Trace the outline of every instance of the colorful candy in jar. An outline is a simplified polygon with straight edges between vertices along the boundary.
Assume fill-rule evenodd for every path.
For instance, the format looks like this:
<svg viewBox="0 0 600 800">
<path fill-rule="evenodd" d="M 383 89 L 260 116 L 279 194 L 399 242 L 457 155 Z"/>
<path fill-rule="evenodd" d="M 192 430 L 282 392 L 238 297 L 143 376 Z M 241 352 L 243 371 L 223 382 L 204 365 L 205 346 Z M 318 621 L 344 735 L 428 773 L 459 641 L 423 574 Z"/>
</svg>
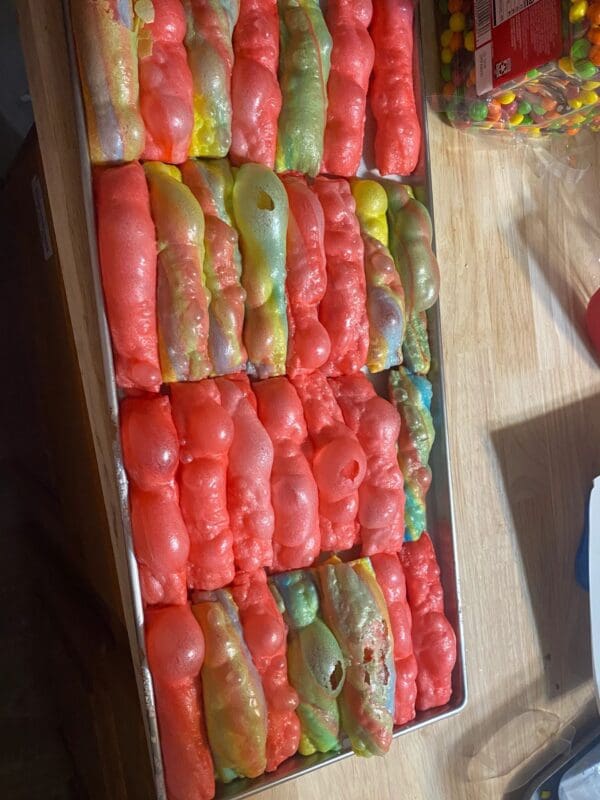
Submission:
<svg viewBox="0 0 600 800">
<path fill-rule="evenodd" d="M 227 505 L 226 481 L 229 450 L 233 439 L 233 421 L 221 404 L 220 395 L 214 380 L 208 379 L 200 382 L 173 384 L 171 388 L 173 417 L 179 438 L 181 464 L 178 475 L 181 510 L 189 532 L 190 548 L 188 563 L 188 586 L 195 589 L 212 590 L 229 584 L 234 576 L 233 544 Z"/>
<path fill-rule="evenodd" d="M 375 48 L 375 57 L 369 98 L 376 125 L 374 145 L 376 166 L 381 175 L 411 175 L 418 165 L 421 142 L 421 128 L 417 114 L 413 80 L 413 40 L 414 0 L 376 0 L 373 9 L 373 18 L 370 31 Z"/>
<path fill-rule="evenodd" d="M 417 539 L 427 527 L 426 508 L 425 498 L 431 483 L 432 474 L 428 465 L 429 457 L 435 436 L 435 432 L 431 412 L 432 386 L 425 376 L 411 374 L 408 370 L 401 367 L 397 370 L 391 370 L 389 374 L 389 389 L 390 399 L 400 414 L 401 426 L 398 442 L 398 461 L 403 475 L 406 500 L 405 508 L 406 538 L 412 540 Z"/>
<path fill-rule="evenodd" d="M 137 51 L 137 22 L 132 0 L 110 0 L 100 3 L 95 0 L 81 0 L 71 4 L 71 14 L 85 110 L 89 149 L 92 163 L 96 164 L 134 161 L 140 157 L 144 148 L 145 135 L 144 124 L 140 114 Z"/>
<path fill-rule="evenodd" d="M 194 86 L 194 125 L 189 155 L 193 157 L 225 157 L 231 145 L 231 80 L 233 65 L 232 35 L 239 13 L 239 0 L 183 0 L 187 23 L 185 42 Z"/>
<path fill-rule="evenodd" d="M 208 352 L 209 320 L 208 316 L 209 294 L 206 288 L 203 270 L 204 252 L 204 218 L 201 208 L 188 187 L 183 184 L 178 168 L 157 162 L 146 162 L 144 168 L 150 191 L 150 201 L 157 234 L 158 266 L 157 299 L 159 350 L 163 378 L 165 382 L 200 380 L 211 373 L 211 365 Z"/>
<path fill-rule="evenodd" d="M 113 349 L 117 385 L 128 390 L 134 388 L 157 392 L 161 384 L 156 316 L 156 296 L 157 262 L 154 226 L 150 212 L 150 200 L 143 169 L 138 162 L 131 164 L 99 170 L 94 173 L 94 188 L 100 268 Z"/>
<path fill-rule="evenodd" d="M 281 109 L 282 98 L 277 76 L 279 57 L 279 19 L 277 9 L 277 0 L 240 0 L 239 18 L 233 34 L 234 63 L 232 77 L 232 136 L 230 156 L 233 163 L 238 164 L 249 162 L 261 163 L 270 168 L 274 168 L 279 113 Z"/>
<path fill-rule="evenodd" d="M 328 103 L 323 155 L 322 172 L 347 177 L 355 176 L 362 156 L 366 110 L 366 99 L 374 58 L 374 46 L 368 31 L 373 11 L 371 0 L 329 0 L 326 7 L 325 16 L 328 28 L 332 38 L 331 66 L 327 88 Z"/>
<path fill-rule="evenodd" d="M 323 208 L 325 223 L 325 235 L 324 239 L 327 273 L 327 287 L 319 308 L 319 318 L 329 335 L 331 343 L 330 356 L 321 369 L 328 376 L 348 374 L 359 370 L 365 365 L 368 347 L 368 321 L 366 307 L 366 284 L 364 270 L 364 249 L 358 221 L 355 214 L 356 206 L 346 179 L 331 179 L 318 176 L 312 187 Z"/>
<path fill-rule="evenodd" d="M 321 607 L 323 617 L 340 645 L 346 664 L 346 676 L 339 699 L 342 728 L 349 738 L 355 753 L 362 756 L 384 755 L 391 745 L 394 713 L 395 675 L 391 626 L 385 601 L 375 577 L 373 567 L 368 559 L 361 559 L 355 562 L 327 564 L 318 569 L 322 600 Z"/>
<path fill-rule="evenodd" d="M 289 629 L 287 654 L 289 679 L 299 696 L 298 716 L 301 724 L 299 751 L 302 755 L 310 755 L 316 752 L 326 753 L 340 748 L 340 718 L 337 700 L 344 686 L 346 669 L 343 654 L 335 637 L 319 615 L 319 596 L 314 575 L 305 569 L 273 576 L 270 580 L 272 590 Z"/>
<path fill-rule="evenodd" d="M 134 549 L 138 566 L 142 598 L 145 605 L 183 605 L 187 600 L 186 569 L 189 551 L 189 536 L 180 511 L 178 490 L 175 478 L 179 460 L 179 445 L 171 414 L 169 399 L 164 396 L 126 397 L 120 406 L 122 444 L 124 463 L 130 482 L 130 506 Z"/>
<path fill-rule="evenodd" d="M 288 329 L 287 374 L 292 378 L 303 373 L 310 373 L 322 366 L 330 355 L 330 341 L 328 333 L 318 317 L 319 305 L 326 291 L 327 278 L 324 245 L 324 220 L 323 211 L 318 199 L 308 186 L 304 177 L 285 175 L 282 179 L 288 198 L 289 214 L 286 243 L 287 253 L 286 278 Z"/>
<path fill-rule="evenodd" d="M 146 160 L 155 160 L 179 164 L 187 158 L 193 127 L 193 99 L 192 78 L 183 44 L 186 28 L 185 15 L 180 0 L 153 0 L 152 4 L 154 12 L 153 19 L 140 26 L 138 40 L 140 107 L 146 131 L 145 145 L 142 157 Z M 140 7 L 141 3 L 135 3 L 136 9 Z"/>
<path fill-rule="evenodd" d="M 364 478 L 366 469 L 366 456 L 355 435 L 345 423 L 341 411 L 326 377 L 320 372 L 296 377 L 293 382 L 302 403 L 310 442 L 310 459 L 319 494 L 319 519 L 322 550 L 335 552 L 347 550 L 359 541 L 359 526 L 358 519 L 359 497 L 358 490 Z"/>
<path fill-rule="evenodd" d="M 280 33 L 279 81 L 282 93 L 282 106 L 278 122 L 278 133 L 276 151 L 276 168 L 278 172 L 292 171 L 313 176 L 317 175 L 321 167 L 327 111 L 327 85 L 329 76 L 332 40 L 326 25 L 318 0 L 278 0 Z"/>
<path fill-rule="evenodd" d="M 405 304 L 403 287 L 395 264 L 388 247 L 388 227 L 386 215 L 388 204 L 386 192 L 380 184 L 371 180 L 357 180 L 352 183 L 352 192 L 354 197 L 364 245 L 364 263 L 367 291 L 367 311 L 369 323 L 369 348 L 367 358 L 367 365 L 371 373 L 376 373 L 401 363 L 405 321 Z"/>
<path fill-rule="evenodd" d="M 205 658 L 205 643 L 203 633 L 187 605 L 147 611 L 145 618 L 145 634 L 147 655 L 152 677 L 165 779 L 168 796 L 174 800 L 212 800 L 215 793 L 215 784 L 212 758 L 205 731 L 200 672 Z"/>
<path fill-rule="evenodd" d="M 206 726 L 217 778 L 225 784 L 239 777 L 255 778 L 262 774 L 266 767 L 267 707 L 260 678 L 244 640 L 237 609 L 229 591 L 221 590 L 213 593 L 198 593 L 192 604 L 192 611 L 202 630 L 205 642 L 205 655 L 201 673 Z"/>
<path fill-rule="evenodd" d="M 232 215 L 233 176 L 227 159 L 189 160 L 180 168 L 183 180 L 193 193 L 204 214 L 204 254 L 203 270 L 207 289 L 210 294 L 208 350 L 214 376 L 237 372 L 245 367 L 247 357 L 242 338 L 244 316 L 245 292 L 241 285 L 241 257 L 238 245 L 238 234 L 233 226 Z"/>
<path fill-rule="evenodd" d="M 256 377 L 263 378 L 285 374 L 288 334 L 285 283 L 286 275 L 286 233 L 288 221 L 288 199 L 282 183 L 272 170 L 260 164 L 244 164 L 238 169 L 233 190 L 233 205 L 236 225 L 239 232 L 242 255 L 242 284 L 246 292 L 246 313 L 244 325 L 244 341 L 248 355 L 248 372 Z"/>
<path fill-rule="evenodd" d="M 394 407 L 385 399 L 377 395 L 371 383 L 362 372 L 355 375 L 332 379 L 330 383 L 347 425 L 355 434 L 366 455 L 367 460 L 365 477 L 360 486 L 358 517 L 360 524 L 361 553 L 368 556 L 380 552 L 396 552 L 402 545 L 405 527 L 404 518 L 405 501 L 402 476 L 397 460 L 396 445 L 400 429 L 400 418 Z"/>
<path fill-rule="evenodd" d="M 273 566 L 275 570 L 294 569 L 311 565 L 320 552 L 320 535 L 318 513 L 318 489 L 305 453 L 307 442 L 307 431 L 301 402 L 294 387 L 285 376 L 255 383 L 253 388 L 257 399 L 259 417 L 273 443 L 274 457 L 271 479 L 271 496 L 275 517 L 273 540 L 274 561 Z"/>
<path fill-rule="evenodd" d="M 272 442 L 257 415 L 255 398 L 246 374 L 217 380 L 216 384 L 220 392 L 221 404 L 233 420 L 233 437 L 228 455 L 227 476 L 227 504 L 233 540 L 233 549 L 236 568 L 244 572 L 253 572 L 261 567 L 271 567 L 273 562 L 274 511 L 272 506 L 270 481 L 274 455 Z"/>
<path fill-rule="evenodd" d="M 252 573 L 237 573 L 231 592 L 238 609 L 245 640 L 261 679 L 267 705 L 268 721 L 266 748 L 266 772 L 273 771 L 286 759 L 297 752 L 300 739 L 300 722 L 296 712 L 299 701 L 297 693 L 288 682 L 286 649 L 287 639 L 287 629 L 281 613 L 269 588 L 264 570 L 258 570 Z"/>
</svg>

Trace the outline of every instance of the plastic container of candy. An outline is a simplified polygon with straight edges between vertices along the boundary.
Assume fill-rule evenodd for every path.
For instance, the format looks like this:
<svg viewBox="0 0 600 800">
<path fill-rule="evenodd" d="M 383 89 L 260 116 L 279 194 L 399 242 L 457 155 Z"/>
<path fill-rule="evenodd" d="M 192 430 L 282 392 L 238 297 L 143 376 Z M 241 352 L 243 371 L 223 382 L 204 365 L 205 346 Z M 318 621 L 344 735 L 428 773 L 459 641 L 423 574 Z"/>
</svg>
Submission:
<svg viewBox="0 0 600 800">
<path fill-rule="evenodd" d="M 440 94 L 432 98 L 432 105 L 446 116 L 453 127 L 473 131 L 490 131 L 516 137 L 537 138 L 547 134 L 575 135 L 583 128 L 600 130 L 600 4 L 595 0 L 539 0 L 533 3 L 504 4 L 498 0 L 437 0 L 437 18 Z"/>
<path fill-rule="evenodd" d="M 130 631 L 133 655 L 156 787 L 156 797 L 165 800 L 166 792 L 155 696 L 152 679 L 148 664 L 144 631 L 144 610 L 139 572 L 133 545 L 129 504 L 129 486 L 123 463 L 119 430 L 119 390 L 116 383 L 111 342 L 98 264 L 92 176 L 81 90 L 74 50 L 68 0 L 64 0 L 65 22 L 69 36 L 74 94 L 86 204 L 86 215 L 98 318 L 102 341 L 108 404 L 114 428 L 115 478 L 120 492 L 121 514 L 115 525 L 125 544 L 132 606 L 134 615 Z M 456 635 L 457 659 L 452 675 L 452 695 L 449 703 L 441 707 L 418 712 L 414 720 L 404 725 L 395 727 L 393 735 L 397 737 L 458 713 L 465 705 L 467 697 L 459 583 L 456 560 L 456 548 L 448 458 L 438 304 L 426 311 L 431 355 L 431 370 L 428 376 L 433 388 L 432 414 L 435 430 L 435 441 L 429 461 L 434 478 L 428 497 L 427 512 L 428 530 L 435 547 L 442 575 L 446 615 Z M 296 755 L 288 759 L 275 771 L 251 780 L 240 779 L 218 787 L 216 798 L 245 798 L 282 782 L 352 755 L 353 751 L 349 741 L 345 739 L 339 751 L 308 756 Z M 415 54 L 414 81 L 422 132 L 420 161 L 411 179 L 419 198 L 431 211 L 425 113 L 422 98 L 422 71 L 420 53 L 420 25 L 418 14 L 415 18 Z M 368 126 L 359 177 L 379 177 L 373 166 L 373 140 Z M 380 373 L 373 381 L 377 390 L 386 393 L 387 373 Z"/>
</svg>

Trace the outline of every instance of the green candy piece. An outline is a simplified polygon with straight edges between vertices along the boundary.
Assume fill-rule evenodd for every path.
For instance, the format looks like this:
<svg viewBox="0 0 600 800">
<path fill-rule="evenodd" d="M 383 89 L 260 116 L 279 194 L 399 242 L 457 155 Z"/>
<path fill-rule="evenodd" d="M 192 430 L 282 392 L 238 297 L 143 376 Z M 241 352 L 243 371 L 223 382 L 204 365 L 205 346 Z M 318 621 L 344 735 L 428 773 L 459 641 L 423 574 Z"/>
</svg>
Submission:
<svg viewBox="0 0 600 800">
<path fill-rule="evenodd" d="M 527 79 L 533 79 L 539 76 L 539 74 L 540 74 L 538 69 L 531 69 L 533 70 L 529 70 L 526 74 Z"/>
<path fill-rule="evenodd" d="M 452 77 L 452 70 L 450 64 L 443 64 L 441 68 L 441 74 L 442 78 L 445 82 L 449 82 Z"/>
<path fill-rule="evenodd" d="M 572 61 L 575 62 L 582 59 L 586 59 L 590 50 L 591 46 L 590 42 L 585 37 L 574 41 L 571 47 L 570 54 Z"/>
<path fill-rule="evenodd" d="M 487 118 L 488 112 L 488 106 L 484 101 L 478 100 L 472 103 L 469 107 L 469 117 L 474 121 L 483 121 Z"/>
<path fill-rule="evenodd" d="M 532 107 L 530 103 L 526 101 L 521 101 L 518 106 L 518 113 L 519 113 L 525 116 L 526 115 L 530 113 L 532 109 Z"/>
<path fill-rule="evenodd" d="M 533 104 L 532 109 L 536 115 L 540 116 L 544 116 L 546 114 L 546 110 L 543 106 L 538 104 Z"/>
<path fill-rule="evenodd" d="M 521 126 L 525 126 L 532 125 L 533 123 L 531 116 L 527 115 L 525 115 L 521 123 L 520 122 Z"/>
<path fill-rule="evenodd" d="M 596 73 L 596 67 L 591 61 L 585 58 L 574 63 L 575 70 L 578 76 L 583 79 L 588 80 L 594 77 Z"/>
</svg>

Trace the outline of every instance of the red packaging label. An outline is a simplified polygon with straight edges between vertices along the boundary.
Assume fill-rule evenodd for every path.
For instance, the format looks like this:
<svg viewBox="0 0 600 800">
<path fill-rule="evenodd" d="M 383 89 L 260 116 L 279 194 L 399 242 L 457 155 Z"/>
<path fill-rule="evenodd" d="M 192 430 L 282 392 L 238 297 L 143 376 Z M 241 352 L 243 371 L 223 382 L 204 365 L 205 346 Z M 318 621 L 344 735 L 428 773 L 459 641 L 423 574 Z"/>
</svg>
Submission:
<svg viewBox="0 0 600 800">
<path fill-rule="evenodd" d="M 528 71 L 560 57 L 562 53 L 561 22 L 561 11 L 560 0 L 475 0 L 474 7 L 476 48 L 475 54 L 476 90 L 479 96 L 507 82 L 518 79 Z"/>
</svg>

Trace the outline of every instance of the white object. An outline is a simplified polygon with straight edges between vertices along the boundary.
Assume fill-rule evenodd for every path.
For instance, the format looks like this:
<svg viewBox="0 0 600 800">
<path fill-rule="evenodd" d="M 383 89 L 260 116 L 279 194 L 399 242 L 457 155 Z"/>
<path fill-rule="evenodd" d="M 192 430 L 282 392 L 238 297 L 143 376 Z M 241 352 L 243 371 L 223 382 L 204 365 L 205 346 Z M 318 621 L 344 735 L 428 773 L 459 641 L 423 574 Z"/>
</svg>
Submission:
<svg viewBox="0 0 600 800">
<path fill-rule="evenodd" d="M 559 787 L 559 800 L 600 800 L 600 745 L 597 745 L 591 750 L 562 776 Z M 600 495 L 599 490 L 596 495 Z"/>
</svg>

